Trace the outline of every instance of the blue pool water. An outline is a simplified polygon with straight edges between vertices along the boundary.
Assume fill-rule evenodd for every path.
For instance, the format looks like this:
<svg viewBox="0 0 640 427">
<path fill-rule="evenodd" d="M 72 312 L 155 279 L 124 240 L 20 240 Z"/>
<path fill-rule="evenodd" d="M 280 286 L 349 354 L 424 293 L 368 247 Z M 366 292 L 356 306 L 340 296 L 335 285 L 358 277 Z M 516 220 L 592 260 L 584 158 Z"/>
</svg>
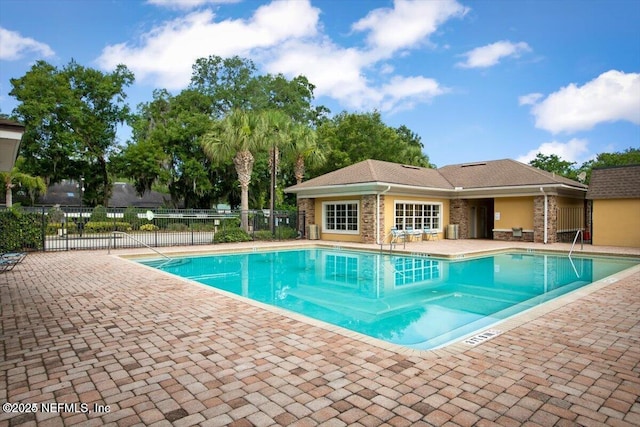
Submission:
<svg viewBox="0 0 640 427">
<path fill-rule="evenodd" d="M 638 264 L 638 259 L 572 257 L 523 253 L 502 254 L 471 259 L 449 260 L 367 252 L 315 248 L 309 249 L 254 252 L 182 258 L 171 261 L 153 260 L 140 262 L 164 271 L 248 298 L 292 311 L 389 342 L 417 349 L 432 349 L 463 337 L 522 311 Z"/>
</svg>

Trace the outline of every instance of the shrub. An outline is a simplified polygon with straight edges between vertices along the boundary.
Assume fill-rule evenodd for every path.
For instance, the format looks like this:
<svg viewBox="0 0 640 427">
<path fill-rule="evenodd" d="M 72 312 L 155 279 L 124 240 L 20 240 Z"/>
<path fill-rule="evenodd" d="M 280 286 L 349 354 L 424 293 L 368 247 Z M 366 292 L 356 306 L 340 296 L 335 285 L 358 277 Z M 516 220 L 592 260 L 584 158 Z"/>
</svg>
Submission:
<svg viewBox="0 0 640 427">
<path fill-rule="evenodd" d="M 120 231 L 124 232 L 131 231 L 131 225 L 127 222 L 121 222 L 103 221 L 97 222 L 92 220 L 92 221 L 86 223 L 83 230 L 87 233 L 101 233 L 115 231 Z"/>
<path fill-rule="evenodd" d="M 18 209 L 9 209 L 0 212 L 0 236 L 3 236 L 0 240 L 0 252 L 10 252 L 21 251 L 27 249 L 42 249 L 42 226 L 40 214 L 34 213 L 26 213 L 22 212 Z"/>
<path fill-rule="evenodd" d="M 261 230 L 259 231 L 254 231 L 253 236 L 254 240 L 269 241 L 274 240 L 274 237 L 270 230 Z"/>
<path fill-rule="evenodd" d="M 298 236 L 298 232 L 295 228 L 282 226 L 277 228 L 276 232 L 276 236 L 280 239 L 286 240 L 289 239 L 296 239 Z"/>
<path fill-rule="evenodd" d="M 225 229 L 232 229 L 239 228 L 241 224 L 240 218 L 235 217 L 233 218 L 226 218 L 221 220 L 220 223 L 220 228 Z"/>
<path fill-rule="evenodd" d="M 156 231 L 160 228 L 153 224 L 144 224 L 140 226 L 139 230 L 142 231 Z"/>
<path fill-rule="evenodd" d="M 192 222 L 189 227 L 190 230 L 195 231 L 213 231 L 215 230 L 215 226 L 213 223 L 199 222 Z"/>
<path fill-rule="evenodd" d="M 52 223 L 54 222 L 49 222 L 46 227 L 46 235 L 58 235 L 58 230 L 63 228 L 63 224 L 58 222 Z M 74 222 L 68 222 L 64 223 L 64 229 L 66 229 L 68 234 L 74 234 L 78 232 L 78 225 Z"/>
<path fill-rule="evenodd" d="M 59 205 L 55 205 L 55 206 L 51 208 L 48 212 L 48 221 L 54 223 L 61 223 L 63 220 L 65 215 L 63 211 L 60 209 Z"/>
<path fill-rule="evenodd" d="M 100 205 L 97 205 L 93 210 L 90 219 L 91 222 L 104 222 L 108 221 L 107 210 L 104 206 Z"/>
<path fill-rule="evenodd" d="M 168 223 L 167 230 L 170 231 L 186 231 L 188 230 L 188 226 L 186 224 L 182 223 L 170 223 L 169 225 Z"/>
<path fill-rule="evenodd" d="M 251 241 L 249 234 L 240 228 L 227 228 L 215 234 L 213 239 L 213 243 L 223 243 L 242 242 Z"/>
<path fill-rule="evenodd" d="M 131 226 L 133 230 L 139 229 L 143 221 L 147 221 L 138 217 L 138 213 L 143 212 L 139 209 L 134 207 L 127 207 L 123 214 L 123 221 L 128 222 Z"/>
</svg>

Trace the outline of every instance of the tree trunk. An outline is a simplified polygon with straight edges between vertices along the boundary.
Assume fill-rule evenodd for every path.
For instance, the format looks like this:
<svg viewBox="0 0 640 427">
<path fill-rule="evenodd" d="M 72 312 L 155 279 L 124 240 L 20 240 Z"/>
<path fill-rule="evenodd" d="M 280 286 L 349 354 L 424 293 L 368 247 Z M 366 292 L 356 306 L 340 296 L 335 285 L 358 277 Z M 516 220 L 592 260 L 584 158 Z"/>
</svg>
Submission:
<svg viewBox="0 0 640 427">
<path fill-rule="evenodd" d="M 302 182 L 304 177 L 305 169 L 305 164 L 304 157 L 301 155 L 297 157 L 296 162 L 294 168 L 294 174 L 296 178 L 297 184 L 303 183 Z"/>
<path fill-rule="evenodd" d="M 242 229 L 248 232 L 249 231 L 248 222 L 248 212 L 249 208 L 248 203 L 248 190 L 251 179 L 253 165 L 254 163 L 254 158 L 250 151 L 238 151 L 233 160 L 240 184 L 241 194 L 241 225 Z"/>
<path fill-rule="evenodd" d="M 10 180 L 5 184 L 6 189 L 5 198 L 6 207 L 8 208 L 12 207 L 12 191 L 13 185 Z"/>
<path fill-rule="evenodd" d="M 107 163 L 104 158 L 98 157 L 98 163 L 99 161 L 102 176 L 103 186 L 103 197 L 102 195 L 103 202 L 101 206 L 108 207 L 110 195 L 111 195 L 112 191 L 109 180 L 109 176 L 107 168 Z"/>
</svg>

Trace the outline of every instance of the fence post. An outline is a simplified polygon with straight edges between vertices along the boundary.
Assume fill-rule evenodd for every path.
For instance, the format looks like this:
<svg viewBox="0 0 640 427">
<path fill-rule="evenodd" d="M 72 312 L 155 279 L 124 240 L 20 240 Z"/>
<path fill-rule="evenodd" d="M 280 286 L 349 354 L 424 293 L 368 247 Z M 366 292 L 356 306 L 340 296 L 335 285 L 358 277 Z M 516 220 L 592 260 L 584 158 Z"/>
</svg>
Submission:
<svg viewBox="0 0 640 427">
<path fill-rule="evenodd" d="M 42 250 L 44 252 L 46 252 L 46 229 L 47 221 L 45 213 L 45 208 L 43 205 L 42 209 L 41 220 L 41 230 Z"/>
</svg>

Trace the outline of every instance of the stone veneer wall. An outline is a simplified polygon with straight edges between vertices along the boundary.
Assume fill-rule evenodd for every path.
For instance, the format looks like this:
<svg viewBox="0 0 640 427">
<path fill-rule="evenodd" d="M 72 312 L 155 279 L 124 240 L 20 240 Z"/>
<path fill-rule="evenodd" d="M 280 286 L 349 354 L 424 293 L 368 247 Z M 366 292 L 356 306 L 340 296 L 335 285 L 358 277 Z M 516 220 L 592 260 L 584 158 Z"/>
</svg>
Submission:
<svg viewBox="0 0 640 427">
<path fill-rule="evenodd" d="M 535 233 L 531 232 L 523 231 L 522 233 L 522 237 L 514 237 L 512 231 L 493 231 L 493 239 L 501 241 L 516 241 L 533 242 Z"/>
<path fill-rule="evenodd" d="M 315 199 L 311 198 L 304 198 L 302 199 L 298 198 L 297 201 L 298 213 L 304 213 L 305 222 L 304 226 L 307 227 L 311 224 L 315 224 Z M 308 231 L 304 230 L 306 238 L 308 238 Z M 302 224 L 298 225 L 301 229 Z"/>
<path fill-rule="evenodd" d="M 450 224 L 459 224 L 458 237 L 460 239 L 465 239 L 469 238 L 469 205 L 468 200 L 462 199 L 452 199 L 450 205 Z M 443 226 L 444 229 L 444 223 Z"/>
<path fill-rule="evenodd" d="M 556 196 L 549 195 L 547 196 L 548 200 L 547 223 L 547 243 L 557 243 L 557 214 L 558 202 Z M 534 199 L 534 242 L 539 243 L 544 243 L 544 196 L 536 196 Z"/>
<path fill-rule="evenodd" d="M 375 224 L 376 212 L 376 195 L 364 195 L 361 202 L 360 225 L 360 233 L 363 243 L 376 243 L 376 228 Z"/>
</svg>

